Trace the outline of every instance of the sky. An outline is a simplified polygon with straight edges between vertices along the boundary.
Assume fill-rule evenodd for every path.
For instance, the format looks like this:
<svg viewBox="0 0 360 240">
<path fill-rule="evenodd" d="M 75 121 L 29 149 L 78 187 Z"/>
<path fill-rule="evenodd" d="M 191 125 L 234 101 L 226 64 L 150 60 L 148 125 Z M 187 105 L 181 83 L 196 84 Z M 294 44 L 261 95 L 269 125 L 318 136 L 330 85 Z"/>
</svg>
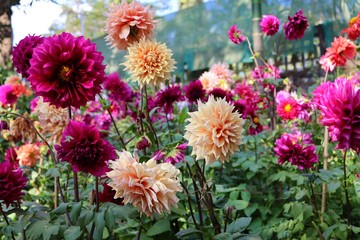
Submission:
<svg viewBox="0 0 360 240">
<path fill-rule="evenodd" d="M 33 1 L 32 7 L 28 5 L 31 0 L 21 0 L 20 5 L 12 7 L 13 15 L 12 15 L 13 37 L 14 35 L 13 43 L 14 47 L 23 38 L 30 34 L 41 35 L 50 33 L 49 28 L 56 20 L 60 20 L 61 6 L 52 2 L 43 0 L 37 1 Z M 176 6 L 178 6 L 178 0 L 164 0 L 170 2 L 170 8 L 162 12 L 164 14 L 177 10 Z M 155 0 L 143 0 L 143 2 L 150 3 Z M 58 4 L 64 2 L 64 0 L 57 0 Z M 156 12 L 160 14 L 159 10 Z"/>
</svg>

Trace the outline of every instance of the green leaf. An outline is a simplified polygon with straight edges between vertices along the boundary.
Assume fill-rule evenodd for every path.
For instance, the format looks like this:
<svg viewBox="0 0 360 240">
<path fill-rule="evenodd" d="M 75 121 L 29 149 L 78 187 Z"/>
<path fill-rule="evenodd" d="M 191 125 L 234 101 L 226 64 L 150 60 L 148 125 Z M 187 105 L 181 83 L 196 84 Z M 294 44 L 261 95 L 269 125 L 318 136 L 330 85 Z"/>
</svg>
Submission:
<svg viewBox="0 0 360 240">
<path fill-rule="evenodd" d="M 72 221 L 72 222 L 76 222 L 80 214 L 82 205 L 82 202 L 72 203 L 72 208 L 70 213 L 70 217 Z"/>
<path fill-rule="evenodd" d="M 161 220 L 157 222 L 152 226 L 150 227 L 146 233 L 147 236 L 154 236 L 171 230 L 170 228 L 170 224 L 169 220 Z"/>
<path fill-rule="evenodd" d="M 360 182 L 354 182 L 355 194 L 356 192 L 357 197 L 360 197 Z"/>
<path fill-rule="evenodd" d="M 296 200 L 299 200 L 303 198 L 306 194 L 306 190 L 303 189 L 297 193 L 295 197 Z"/>
<path fill-rule="evenodd" d="M 78 239 L 81 235 L 81 231 L 80 226 L 70 226 L 64 233 L 64 239 L 67 240 L 74 240 Z"/>
<path fill-rule="evenodd" d="M 233 240 L 233 238 L 231 234 L 226 232 L 225 233 L 221 233 L 217 235 L 214 236 L 214 240 Z"/>
<path fill-rule="evenodd" d="M 52 213 L 59 214 L 64 214 L 67 210 L 68 205 L 69 207 L 69 203 L 60 203 L 58 207 L 53 210 Z"/>
<path fill-rule="evenodd" d="M 323 236 L 324 234 L 325 239 L 328 239 L 335 228 L 337 228 L 338 225 L 336 224 L 334 225 L 333 225 L 329 227 L 325 230 Z"/>
<path fill-rule="evenodd" d="M 59 170 L 57 169 L 59 168 L 51 168 L 49 169 L 48 169 L 45 175 L 47 177 L 51 176 L 52 177 L 59 177 L 61 175 Z"/>
<path fill-rule="evenodd" d="M 104 214 L 106 213 L 103 211 L 99 212 L 96 212 L 95 215 L 95 226 L 94 235 L 94 239 L 102 239 L 104 227 L 105 227 Z"/>
<path fill-rule="evenodd" d="M 184 237 L 189 235 L 196 234 L 198 235 L 202 233 L 202 232 L 198 230 L 195 228 L 187 228 L 189 229 L 185 229 L 180 231 L 176 233 L 176 237 L 180 239 Z"/>
<path fill-rule="evenodd" d="M 229 224 L 229 225 L 226 232 L 235 233 L 244 231 L 249 225 L 251 222 L 252 217 L 242 217 Z"/>
<path fill-rule="evenodd" d="M 335 192 L 340 186 L 342 184 L 338 181 L 336 182 L 331 182 L 327 184 L 328 190 L 330 193 Z"/>
<path fill-rule="evenodd" d="M 90 223 L 93 218 L 94 212 L 91 210 L 85 209 L 81 211 L 80 216 L 78 219 L 78 222 L 80 226 L 84 227 Z"/>
<path fill-rule="evenodd" d="M 49 223 L 49 220 L 41 220 L 39 221 L 38 221 L 31 223 L 27 229 L 28 238 L 33 239 L 40 239 L 42 234 L 44 233 L 45 225 L 46 227 Z"/>
<path fill-rule="evenodd" d="M 240 200 L 230 200 L 227 202 L 227 206 L 233 206 L 238 210 L 242 210 L 246 208 L 249 204 L 249 202 L 248 201 Z"/>
<path fill-rule="evenodd" d="M 115 224 L 115 218 L 113 212 L 109 209 L 108 208 L 105 212 L 105 223 L 107 227 L 111 230 L 114 228 Z"/>
<path fill-rule="evenodd" d="M 243 191 L 242 190 L 241 195 L 242 200 L 247 201 L 249 202 L 251 198 L 251 193 L 248 191 Z"/>
<path fill-rule="evenodd" d="M 53 234 L 55 237 L 58 233 L 60 228 L 61 227 L 57 225 L 53 225 L 47 226 L 46 224 L 43 234 L 43 240 L 49 240 Z"/>
</svg>

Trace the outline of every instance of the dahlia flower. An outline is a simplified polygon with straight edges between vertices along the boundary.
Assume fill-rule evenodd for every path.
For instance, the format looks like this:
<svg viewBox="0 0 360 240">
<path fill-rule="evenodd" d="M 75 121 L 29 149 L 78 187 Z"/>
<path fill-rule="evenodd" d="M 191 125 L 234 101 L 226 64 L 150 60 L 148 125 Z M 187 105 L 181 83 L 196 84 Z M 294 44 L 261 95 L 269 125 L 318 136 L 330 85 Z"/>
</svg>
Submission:
<svg viewBox="0 0 360 240">
<path fill-rule="evenodd" d="M 113 181 L 108 184 L 116 191 L 115 198 L 123 198 L 124 204 L 130 203 L 136 207 L 138 211 L 152 218 L 155 213 L 161 214 L 164 212 L 171 212 L 171 207 L 173 206 L 177 207 L 177 203 L 179 200 L 176 195 L 176 193 L 182 191 L 178 177 L 180 171 L 172 165 L 168 163 L 163 163 L 157 164 L 155 160 L 151 159 L 144 163 L 139 163 L 137 159 L 132 156 L 129 152 L 124 151 L 119 153 L 118 159 L 114 161 L 110 161 L 112 170 L 107 173 L 107 176 Z"/>
<path fill-rule="evenodd" d="M 256 80 L 262 80 L 268 78 L 280 79 L 280 71 L 275 66 L 271 65 L 266 65 L 268 66 L 260 66 L 258 69 L 256 66 L 252 72 L 252 77 Z"/>
<path fill-rule="evenodd" d="M 3 130 L 9 130 L 9 126 L 7 122 L 8 121 L 2 120 L 0 120 L 0 131 Z"/>
<path fill-rule="evenodd" d="M 325 54 L 320 58 L 319 62 L 321 66 L 324 70 L 325 72 L 332 71 L 335 69 L 336 65 L 331 59 L 329 56 L 329 54 Z"/>
<path fill-rule="evenodd" d="M 190 103 L 197 103 L 198 100 L 203 101 L 205 98 L 206 91 L 203 87 L 202 82 L 201 84 L 200 80 L 195 80 L 197 81 L 190 82 L 189 85 L 185 86 L 184 85 L 184 90 L 186 98 Z"/>
<path fill-rule="evenodd" d="M 220 81 L 220 80 L 216 74 L 208 71 L 205 71 L 199 78 L 199 80 L 201 83 L 203 87 L 207 92 L 212 90 L 217 87 Z"/>
<path fill-rule="evenodd" d="M 18 117 L 14 120 L 10 120 L 10 135 L 16 140 L 20 140 L 24 142 L 30 143 L 36 141 L 37 137 L 37 135 L 33 128 L 27 120 L 22 117 Z M 28 119 L 28 114 L 25 114 L 24 117 Z"/>
<path fill-rule="evenodd" d="M 5 155 L 5 161 L 6 161 L 12 164 L 16 169 L 19 165 L 19 161 L 17 157 L 17 151 L 18 147 L 10 147 L 6 150 Z"/>
<path fill-rule="evenodd" d="M 154 32 L 156 20 L 153 19 L 155 14 L 155 10 L 150 9 L 150 6 L 143 7 L 139 2 L 133 0 L 130 4 L 125 0 L 123 0 L 121 4 L 114 4 L 110 7 L 108 16 L 106 22 L 106 28 L 105 30 L 107 34 L 106 40 L 114 47 L 120 50 L 125 50 L 129 45 L 139 41 L 144 38 L 148 39 L 151 38 Z"/>
<path fill-rule="evenodd" d="M 2 201 L 3 202 L 8 206 L 12 203 L 17 201 L 20 200 L 22 195 L 23 195 L 22 190 L 26 185 L 27 184 L 27 180 L 24 175 L 22 170 L 19 168 L 13 168 L 13 165 L 6 161 L 1 163 L 0 164 L 0 202 Z"/>
<path fill-rule="evenodd" d="M 20 95 L 25 95 L 30 96 L 31 94 L 31 90 L 26 88 L 22 83 L 20 77 L 16 75 L 11 75 L 6 79 L 5 84 L 7 84 L 12 85 L 13 89 L 13 94 L 14 94 L 18 97 L 22 96 Z"/>
<path fill-rule="evenodd" d="M 136 143 L 136 147 L 138 150 L 142 150 L 148 148 L 150 145 L 150 141 L 147 137 L 143 137 Z"/>
<path fill-rule="evenodd" d="M 295 13 L 293 17 L 288 16 L 288 21 L 284 26 L 284 31 L 286 39 L 290 40 L 294 40 L 301 39 L 304 35 L 304 34 L 308 27 L 309 26 L 307 18 L 303 15 L 303 10 L 299 10 L 299 11 Z"/>
<path fill-rule="evenodd" d="M 153 85 L 157 85 L 164 82 L 167 79 L 171 79 L 171 73 L 175 68 L 175 62 L 172 58 L 172 51 L 164 44 L 159 43 L 155 41 L 141 39 L 141 40 L 130 45 L 128 49 L 129 54 L 124 57 L 128 60 L 121 65 L 125 65 L 125 71 L 129 71 L 131 73 L 133 80 L 138 80 L 140 86 L 147 84 Z"/>
<path fill-rule="evenodd" d="M 170 114 L 173 113 L 173 103 L 174 103 L 185 100 L 185 98 L 182 94 L 180 87 L 181 86 L 176 85 L 172 85 L 162 90 L 156 94 L 155 99 L 155 104 L 160 107 L 163 107 L 166 114 Z"/>
<path fill-rule="evenodd" d="M 348 22 L 348 27 L 341 32 L 342 34 L 347 33 L 349 39 L 353 41 L 355 41 L 360 35 L 360 13 L 359 11 L 358 15 L 350 19 L 349 24 Z"/>
<path fill-rule="evenodd" d="M 352 149 L 359 153 L 360 153 L 360 138 L 359 140 L 360 132 L 360 91 L 358 87 L 352 85 L 352 82 L 344 78 L 339 78 L 332 82 L 327 82 L 322 84 L 315 89 L 313 93 L 314 97 L 314 101 L 320 110 L 322 117 L 320 121 L 323 125 L 328 127 L 330 137 L 332 141 L 339 141 L 337 148 L 347 150 Z"/>
<path fill-rule="evenodd" d="M 284 98 L 280 100 L 277 106 L 277 112 L 280 117 L 284 120 L 292 120 L 298 117 L 299 114 L 301 110 L 301 107 L 298 102 L 294 99 L 290 97 L 288 98 Z"/>
<path fill-rule="evenodd" d="M 184 152 L 185 148 L 186 150 L 187 144 L 185 143 L 181 143 L 183 144 L 179 144 L 167 151 L 165 150 L 158 150 L 153 154 L 152 158 L 157 161 L 162 161 L 166 163 L 169 163 L 174 165 L 180 162 L 184 162 L 185 155 Z"/>
<path fill-rule="evenodd" d="M 196 155 L 196 159 L 205 159 L 209 165 L 219 159 L 222 163 L 229 158 L 229 156 L 238 150 L 238 146 L 242 141 L 242 137 L 244 121 L 236 111 L 234 112 L 234 106 L 227 103 L 225 99 L 216 99 L 211 95 L 209 98 L 208 102 L 204 103 L 198 102 L 198 111 L 190 113 L 189 112 L 190 118 L 186 120 L 190 123 L 186 127 L 186 131 L 184 138 L 188 140 L 188 145 L 193 147 L 192 154 Z"/>
<path fill-rule="evenodd" d="M 231 69 L 230 70 L 228 64 L 224 63 L 216 63 L 211 66 L 209 72 L 211 72 L 217 75 L 220 80 L 224 80 L 224 81 L 228 86 L 231 82 L 232 84 L 234 81 L 232 77 L 234 73 Z"/>
<path fill-rule="evenodd" d="M 209 97 L 211 95 L 213 95 L 215 99 L 220 98 L 225 98 L 227 102 L 232 100 L 232 97 L 231 92 L 229 92 L 220 88 L 215 88 L 208 92 Z"/>
<path fill-rule="evenodd" d="M 110 74 L 106 77 L 103 85 L 105 89 L 109 91 L 110 92 L 109 97 L 111 99 L 117 101 L 121 101 L 128 102 L 132 100 L 132 90 L 130 86 L 122 80 L 117 72 L 113 72 L 115 73 Z"/>
<path fill-rule="evenodd" d="M 68 110 L 60 107 L 58 108 L 48 103 L 44 102 L 42 97 L 39 97 L 35 108 L 32 113 L 37 116 L 39 123 L 40 128 L 39 131 L 42 135 L 48 137 L 48 142 L 51 142 L 53 144 L 57 144 L 61 141 L 62 134 L 69 121 Z"/>
<path fill-rule="evenodd" d="M 245 36 L 243 36 L 241 32 L 237 27 L 236 25 L 232 25 L 229 29 L 228 32 L 228 36 L 231 41 L 235 44 L 239 44 L 245 41 L 246 40 Z"/>
<path fill-rule="evenodd" d="M 28 79 L 29 75 L 27 71 L 30 67 L 30 60 L 31 60 L 33 56 L 33 52 L 36 47 L 44 41 L 44 38 L 40 36 L 31 35 L 27 35 L 24 39 L 20 40 L 18 44 L 14 47 L 12 53 L 13 57 L 12 58 L 14 67 L 15 67 L 17 72 L 21 74 L 24 77 Z"/>
<path fill-rule="evenodd" d="M 324 56 L 324 60 L 322 60 L 325 70 L 329 69 L 329 70 L 333 69 L 337 66 L 343 66 L 346 64 L 347 60 L 352 60 L 355 58 L 356 54 L 356 46 L 353 42 L 341 36 L 337 38 L 335 37 L 333 42 L 331 43 L 331 47 L 327 48 Z M 323 62 L 326 61 L 325 63 Z"/>
<path fill-rule="evenodd" d="M 260 22 L 261 31 L 267 35 L 267 36 L 271 36 L 275 35 L 278 31 L 279 30 L 280 22 L 278 18 L 276 16 L 272 15 L 263 15 L 262 19 Z"/>
<path fill-rule="evenodd" d="M 101 137 L 101 134 L 95 126 L 86 125 L 85 123 L 71 120 L 65 129 L 60 144 L 55 146 L 60 160 L 69 162 L 74 170 L 77 172 L 81 171 L 86 172 L 99 177 L 105 174 L 108 169 L 108 160 L 116 158 L 116 153 L 114 147 L 106 140 Z"/>
<path fill-rule="evenodd" d="M 32 88 L 38 96 L 43 96 L 44 101 L 56 106 L 64 108 L 71 106 L 78 108 L 85 105 L 89 101 L 95 99 L 95 95 L 99 93 L 101 89 L 101 85 L 104 80 L 105 72 L 104 74 L 105 65 L 102 64 L 103 56 L 96 49 L 96 45 L 83 37 L 75 37 L 69 33 L 64 33 L 46 38 L 43 43 L 34 49 L 33 56 L 30 62 L 30 67 L 28 70 L 29 77 L 28 78 Z"/>
<path fill-rule="evenodd" d="M 12 85 L 6 84 L 0 86 L 0 106 L 12 105 L 13 104 L 17 101 L 18 98 L 14 91 L 14 89 Z"/>
<path fill-rule="evenodd" d="M 289 161 L 292 165 L 296 165 L 300 170 L 313 168 L 312 167 L 318 160 L 315 149 L 315 145 L 309 140 L 311 135 L 306 134 L 302 134 L 296 133 L 294 134 L 286 133 L 281 135 L 280 139 L 277 139 L 274 150 L 277 156 L 279 156 L 278 163 L 282 164 Z"/>
<path fill-rule="evenodd" d="M 25 144 L 21 146 L 16 150 L 17 155 L 17 159 L 19 163 L 20 166 L 25 166 L 32 167 L 36 165 L 36 164 L 41 158 L 40 150 L 37 144 Z"/>
<path fill-rule="evenodd" d="M 263 131 L 263 127 L 262 124 L 261 124 L 258 116 L 254 114 L 255 115 L 251 116 L 251 123 L 252 123 L 249 128 L 248 130 L 248 134 L 251 135 L 256 135 L 261 132 Z"/>
<path fill-rule="evenodd" d="M 102 183 L 103 189 L 103 191 L 98 193 L 99 202 L 103 202 L 101 203 L 107 202 L 111 202 L 115 204 L 122 205 L 123 205 L 123 199 L 120 198 L 114 199 L 114 197 L 116 193 L 116 191 L 106 183 L 104 183 L 103 185 Z M 93 194 L 95 194 L 94 192 L 93 190 Z"/>
</svg>

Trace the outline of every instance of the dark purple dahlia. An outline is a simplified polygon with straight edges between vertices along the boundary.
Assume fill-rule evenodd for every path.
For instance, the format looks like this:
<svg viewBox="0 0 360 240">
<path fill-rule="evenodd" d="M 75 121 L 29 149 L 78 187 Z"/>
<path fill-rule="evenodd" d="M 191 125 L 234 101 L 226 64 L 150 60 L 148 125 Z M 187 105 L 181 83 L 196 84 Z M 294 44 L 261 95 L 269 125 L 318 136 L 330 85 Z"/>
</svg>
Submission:
<svg viewBox="0 0 360 240">
<path fill-rule="evenodd" d="M 104 70 L 106 65 L 101 64 L 104 58 L 96 49 L 96 45 L 83 37 L 75 37 L 69 33 L 64 33 L 46 38 L 43 43 L 34 49 L 33 56 L 30 62 L 30 68 L 28 69 L 29 79 L 32 88 L 38 96 L 43 96 L 44 101 L 56 106 L 65 108 L 71 106 L 78 108 L 85 105 L 89 100 L 95 100 L 95 95 L 99 93 L 105 76 Z"/>
<path fill-rule="evenodd" d="M 60 160 L 69 162 L 77 173 L 78 171 L 87 172 L 97 177 L 104 175 L 108 168 L 108 160 L 115 159 L 116 157 L 116 153 L 114 148 L 107 140 L 103 139 L 100 132 L 95 126 L 87 125 L 83 122 L 79 122 L 71 120 L 65 129 L 60 144 L 55 146 Z"/>
<path fill-rule="evenodd" d="M 128 84 L 121 80 L 121 79 L 117 72 L 107 75 L 105 79 L 104 84 L 104 88 L 110 92 L 109 97 L 114 100 L 117 101 L 122 101 L 127 102 L 132 101 L 132 90 Z"/>
<path fill-rule="evenodd" d="M 6 161 L 2 163 L 0 163 L 0 202 L 2 201 L 8 206 L 12 203 L 21 199 L 22 194 L 23 196 L 22 190 L 25 186 L 27 184 L 27 180 L 24 176 L 23 171 L 19 168 L 14 168 L 14 167 L 10 162 Z"/>
<path fill-rule="evenodd" d="M 220 88 L 215 88 L 209 92 L 208 95 L 208 96 L 213 95 L 215 99 L 218 98 L 222 98 L 220 99 L 226 98 L 226 102 L 227 100 L 228 102 L 232 100 L 232 94 L 229 92 Z"/>
<path fill-rule="evenodd" d="M 300 170 L 308 168 L 308 169 L 312 168 L 314 164 L 318 161 L 318 158 L 315 151 L 315 145 L 309 142 L 309 138 L 306 134 L 302 135 L 298 133 L 294 134 L 285 133 L 281 135 L 280 139 L 277 139 L 274 150 L 277 156 L 279 156 L 278 161 L 279 164 L 282 164 L 286 162 L 290 162 L 293 165 L 297 166 Z"/>
<path fill-rule="evenodd" d="M 197 103 L 198 100 L 203 101 L 205 100 L 205 97 L 206 91 L 200 81 L 201 80 L 195 80 L 197 81 L 190 82 L 189 85 L 185 86 L 184 85 L 184 90 L 186 98 L 187 98 L 188 102 L 193 103 Z"/>
<path fill-rule="evenodd" d="M 30 67 L 30 61 L 32 58 L 33 54 L 33 50 L 40 44 L 44 41 L 44 38 L 40 36 L 30 35 L 28 35 L 23 39 L 14 47 L 12 52 L 13 58 L 13 64 L 16 69 L 16 71 L 22 75 L 24 77 L 28 79 L 29 75 L 27 71 Z"/>
<path fill-rule="evenodd" d="M 156 106 L 161 107 L 163 107 L 165 113 L 170 115 L 173 111 L 173 103 L 177 102 L 182 101 L 185 99 L 183 95 L 182 94 L 180 87 L 177 85 L 172 85 L 174 86 L 170 86 L 156 94 L 155 99 Z"/>
<path fill-rule="evenodd" d="M 308 22 L 307 18 L 303 15 L 303 10 L 299 10 L 299 11 L 295 13 L 293 17 L 288 16 L 288 21 L 284 26 L 284 31 L 286 39 L 291 40 L 296 40 L 302 38 L 309 25 Z"/>
<path fill-rule="evenodd" d="M 19 165 L 19 160 L 17 158 L 17 154 L 16 149 L 18 149 L 14 147 L 10 147 L 6 150 L 5 155 L 5 161 L 11 163 L 16 169 Z"/>
</svg>

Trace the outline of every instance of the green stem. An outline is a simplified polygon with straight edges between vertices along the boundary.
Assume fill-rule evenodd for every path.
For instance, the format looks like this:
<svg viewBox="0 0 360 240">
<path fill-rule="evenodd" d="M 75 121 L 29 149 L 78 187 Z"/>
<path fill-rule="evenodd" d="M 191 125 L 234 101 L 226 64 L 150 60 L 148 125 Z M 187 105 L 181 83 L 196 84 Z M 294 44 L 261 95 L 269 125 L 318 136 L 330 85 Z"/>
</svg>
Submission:
<svg viewBox="0 0 360 240">
<path fill-rule="evenodd" d="M 348 222 L 349 225 L 351 225 L 351 219 L 350 204 L 348 191 L 347 186 L 347 180 L 346 163 L 346 158 L 347 150 L 345 150 L 343 158 L 344 177 L 344 188 L 346 201 L 345 208 L 345 212 Z"/>
</svg>

